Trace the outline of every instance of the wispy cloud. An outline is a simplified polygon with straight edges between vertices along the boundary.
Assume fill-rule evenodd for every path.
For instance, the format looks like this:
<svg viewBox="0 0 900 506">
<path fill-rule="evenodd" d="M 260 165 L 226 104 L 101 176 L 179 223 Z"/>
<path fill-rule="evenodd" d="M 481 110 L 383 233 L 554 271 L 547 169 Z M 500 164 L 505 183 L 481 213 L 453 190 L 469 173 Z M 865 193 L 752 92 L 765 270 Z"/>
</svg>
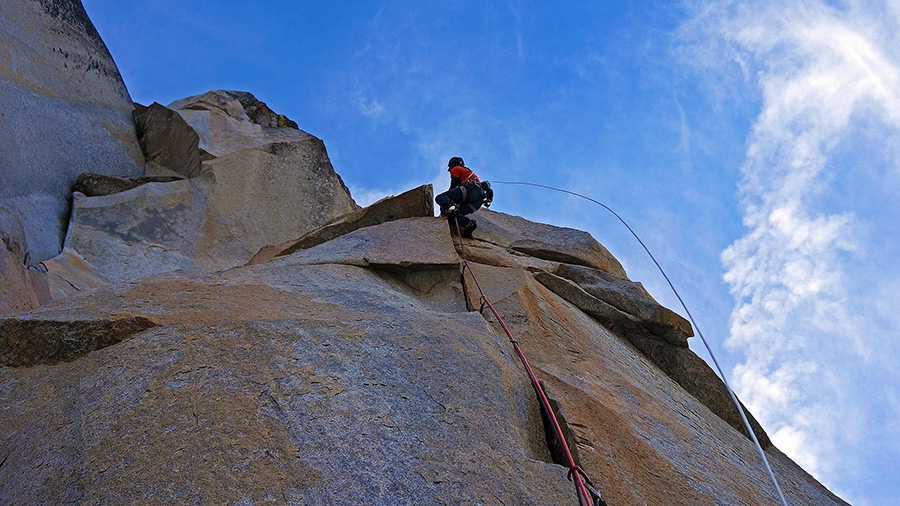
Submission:
<svg viewBox="0 0 900 506">
<path fill-rule="evenodd" d="M 727 2 L 705 10 L 693 23 L 714 36 L 706 57 L 722 56 L 735 63 L 761 91 L 762 105 L 748 140 L 741 187 L 746 233 L 722 253 L 727 280 L 736 299 L 728 345 L 747 357 L 732 373 L 739 394 L 770 430 L 776 444 L 811 471 L 832 483 L 858 459 L 867 458 L 853 449 L 853 420 L 885 412 L 900 416 L 870 394 L 897 396 L 897 377 L 892 384 L 867 384 L 874 375 L 890 377 L 888 369 L 873 371 L 879 354 L 896 348 L 891 342 L 898 327 L 879 334 L 867 317 L 878 300 L 881 285 L 897 277 L 896 269 L 862 281 L 864 258 L 874 247 L 866 231 L 880 226 L 859 216 L 853 202 L 834 203 L 828 196 L 840 192 L 838 186 L 873 168 L 854 155 L 884 148 L 881 142 L 900 131 L 900 60 L 896 35 L 898 9 L 888 4 L 849 2 L 841 11 L 822 0 L 750 6 Z M 896 161 L 884 160 L 874 169 L 886 177 L 897 171 Z M 874 195 L 884 190 L 875 187 L 867 189 Z M 873 128 L 883 134 L 870 135 Z"/>
</svg>

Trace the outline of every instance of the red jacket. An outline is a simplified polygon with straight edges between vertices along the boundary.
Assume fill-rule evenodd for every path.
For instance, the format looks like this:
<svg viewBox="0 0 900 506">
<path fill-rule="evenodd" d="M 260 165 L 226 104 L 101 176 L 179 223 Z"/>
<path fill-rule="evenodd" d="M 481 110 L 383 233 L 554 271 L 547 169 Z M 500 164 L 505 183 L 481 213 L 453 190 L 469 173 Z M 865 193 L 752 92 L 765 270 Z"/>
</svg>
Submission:
<svg viewBox="0 0 900 506">
<path fill-rule="evenodd" d="M 451 178 L 450 189 L 459 186 L 465 186 L 473 183 L 476 184 L 480 184 L 480 180 L 476 174 L 466 167 L 462 166 L 455 166 L 449 170 Z"/>
</svg>

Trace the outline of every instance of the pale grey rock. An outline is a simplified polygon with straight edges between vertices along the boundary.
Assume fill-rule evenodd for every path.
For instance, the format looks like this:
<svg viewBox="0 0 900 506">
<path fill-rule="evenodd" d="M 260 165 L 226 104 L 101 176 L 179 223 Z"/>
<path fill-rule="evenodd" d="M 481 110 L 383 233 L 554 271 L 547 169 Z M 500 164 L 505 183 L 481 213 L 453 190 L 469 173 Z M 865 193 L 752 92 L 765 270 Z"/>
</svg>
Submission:
<svg viewBox="0 0 900 506">
<path fill-rule="evenodd" d="M 214 182 L 209 191 L 210 204 L 217 210 L 226 224 L 253 254 L 266 245 L 278 244 L 301 236 L 359 208 L 354 201 L 339 175 L 334 172 L 322 140 L 307 135 L 304 139 L 291 142 L 275 142 L 237 151 L 202 163 L 202 174 Z"/>
<path fill-rule="evenodd" d="M 341 180 L 333 171 L 321 141 L 308 135 L 304 140 L 291 143 L 275 143 L 238 151 L 203 163 L 203 175 L 191 179 L 166 183 L 148 183 L 123 192 L 97 197 L 74 194 L 73 210 L 65 248 L 76 252 L 86 263 L 96 267 L 96 277 L 120 282 L 177 270 L 196 273 L 207 273 L 242 265 L 264 246 L 283 242 L 303 235 L 357 209 Z"/>
<path fill-rule="evenodd" d="M 0 205 L 0 317 L 17 315 L 35 308 L 49 299 L 44 281 L 40 274 L 27 268 L 29 253 L 27 249 L 27 240 L 21 217 L 16 208 L 11 208 Z"/>
<path fill-rule="evenodd" d="M 313 136 L 296 128 L 296 124 L 292 122 L 294 126 L 278 127 L 277 114 L 274 124 L 270 116 L 264 112 L 260 115 L 260 109 L 268 110 L 267 105 L 264 109 L 259 107 L 260 102 L 247 92 L 217 90 L 171 102 L 167 107 L 178 112 L 199 136 L 199 148 L 213 157 L 223 156 L 242 149 L 253 148 L 276 142 L 292 142 L 305 140 Z M 253 118 L 247 114 L 243 104 L 247 104 L 253 114 Z"/>
<path fill-rule="evenodd" d="M 203 272 L 209 272 L 241 265 L 251 256 L 250 250 L 225 223 L 222 216 L 210 201 L 209 194 L 212 183 L 204 177 L 169 183 L 149 183 L 124 192 L 98 197 L 86 197 L 79 193 L 74 194 L 73 210 L 65 248 L 74 251 L 97 270 L 97 274 L 115 283 L 177 270 Z"/>
<path fill-rule="evenodd" d="M 298 238 L 276 245 L 270 245 L 263 248 L 250 260 L 249 265 L 263 263 L 277 257 L 290 254 L 296 251 L 312 247 L 358 229 L 405 218 L 433 216 L 433 190 L 430 184 L 409 190 L 399 195 L 386 197 L 366 207 L 347 214 Z"/>
<path fill-rule="evenodd" d="M 0 101 L 3 105 L 0 130 L 0 200 L 46 195 L 59 202 L 38 212 L 29 212 L 27 228 L 38 228 L 42 230 L 27 247 L 33 263 L 55 256 L 61 249 L 63 235 L 57 227 L 59 207 L 67 208 L 71 187 L 79 173 L 90 172 L 130 176 L 142 174 L 144 162 L 136 137 L 131 116 L 132 102 L 109 52 L 88 18 L 79 0 L 5 0 L 0 5 L 0 33 L 4 34 L 0 55 Z"/>
<path fill-rule="evenodd" d="M 18 243 L 18 255 L 22 263 L 27 266 L 32 266 L 44 259 L 50 258 L 59 253 L 62 238 L 64 237 L 69 217 L 69 204 L 67 200 L 59 198 L 49 193 L 32 193 L 32 194 L 0 199 L 0 207 L 7 216 L 15 216 L 15 220 L 19 225 L 12 225 L 23 234 L 24 239 Z M 3 227 L 10 226 L 11 221 L 5 221 L 5 224 L 0 223 L 0 234 L 13 231 Z"/>
</svg>

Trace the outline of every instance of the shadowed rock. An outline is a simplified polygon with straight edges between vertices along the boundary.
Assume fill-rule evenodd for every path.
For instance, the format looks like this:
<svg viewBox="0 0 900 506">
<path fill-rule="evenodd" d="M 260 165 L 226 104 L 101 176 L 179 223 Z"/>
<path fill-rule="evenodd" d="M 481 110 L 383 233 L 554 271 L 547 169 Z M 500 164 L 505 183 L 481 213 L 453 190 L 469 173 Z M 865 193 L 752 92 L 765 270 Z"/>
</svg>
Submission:
<svg viewBox="0 0 900 506">
<path fill-rule="evenodd" d="M 600 270 L 569 264 L 562 264 L 555 272 L 555 274 L 573 281 L 587 293 L 638 319 L 654 334 L 673 344 L 680 345 L 686 343 L 687 339 L 694 335 L 690 324 L 687 320 L 671 310 L 662 306 L 653 299 L 640 283 L 613 276 Z"/>
<path fill-rule="evenodd" d="M 108 319 L 84 321 L 60 321 L 13 319 L 0 319 L 0 366 L 32 366 L 40 364 L 52 364 L 71 361 L 86 354 L 120 342 L 138 333 L 155 326 L 154 322 L 142 317 L 129 317 L 120 319 Z"/>
<path fill-rule="evenodd" d="M 73 192 L 79 192 L 88 197 L 104 196 L 124 192 L 145 184 L 153 182 L 173 182 L 184 178 L 180 176 L 141 176 L 129 178 L 124 178 L 91 173 L 84 173 L 79 175 L 73 188 Z"/>
<path fill-rule="evenodd" d="M 535 279 L 554 292 L 600 322 L 606 328 L 618 336 L 629 340 L 633 337 L 655 337 L 646 326 L 642 320 L 634 316 L 624 312 L 612 305 L 591 295 L 574 282 L 546 272 L 536 271 L 534 275 Z M 685 341 L 681 346 L 687 346 Z"/>
<path fill-rule="evenodd" d="M 638 353 L 628 340 L 614 335 L 601 323 L 536 281 L 535 277 L 518 268 L 490 266 L 469 262 L 470 267 L 526 354 L 533 369 L 550 394 L 573 453 L 610 504 L 775 504 L 771 488 L 760 485 L 766 480 L 761 464 L 746 466 L 757 452 L 731 415 L 737 413 L 733 406 L 729 409 L 723 402 L 724 387 L 689 349 L 657 339 L 647 340 L 666 356 L 659 362 L 674 361 L 674 367 L 663 367 L 651 360 L 654 350 Z M 796 467 L 791 472 L 784 468 L 775 471 L 791 504 L 845 504 Z M 771 462 L 786 463 L 761 431 L 757 430 Z M 466 284 L 469 299 L 477 303 L 479 296 L 467 269 Z M 755 485 L 734 476 L 746 473 L 751 466 L 759 481 Z M 485 309 L 484 315 L 498 333 L 503 332 L 492 314 Z M 697 384 L 687 389 L 671 380 L 678 376 Z M 795 476 L 789 480 L 780 478 L 789 475 Z"/>
<path fill-rule="evenodd" d="M 535 278 L 545 286 L 600 322 L 604 327 L 633 345 L 670 377 L 717 415 L 746 436 L 749 435 L 724 383 L 706 363 L 687 347 L 687 336 L 681 329 L 661 322 L 660 315 L 670 318 L 675 314 L 653 302 L 645 295 L 637 295 L 644 290 L 625 280 L 608 279 L 608 274 L 589 271 L 579 267 L 563 266 L 560 271 L 584 281 L 597 293 L 619 306 L 631 307 L 638 315 L 627 313 L 593 295 L 571 280 L 543 272 L 534 272 Z M 748 418 L 760 443 L 765 447 L 771 445 L 769 437 L 749 412 Z M 632 297 L 625 300 L 621 294 L 630 292 Z M 685 321 L 688 331 L 691 326 Z"/>
<path fill-rule="evenodd" d="M 281 135 L 245 136 L 246 131 L 264 128 L 249 121 L 238 99 L 224 104 L 240 117 L 218 126 L 232 130 L 215 134 L 239 138 L 256 147 L 234 150 L 204 162 L 200 177 L 166 183 L 152 182 L 171 178 L 156 176 L 126 179 L 88 174 L 81 176 L 78 188 L 84 193 L 75 193 L 66 249 L 75 254 L 55 259 L 56 272 L 64 280 L 73 272 L 83 279 L 121 282 L 178 270 L 195 273 L 205 273 L 228 269 L 245 263 L 262 247 L 295 238 L 358 209 L 342 180 L 334 171 L 322 141 L 289 127 L 293 141 L 258 143 Z M 150 107 L 166 119 L 173 120 L 164 107 Z M 58 285 L 53 294 L 73 293 L 64 285 Z M 221 109 L 202 110 L 213 115 L 226 115 Z M 87 273 L 84 266 L 96 268 L 94 275 Z M 76 259 L 79 265 L 67 266 L 63 264 Z M 92 282 L 73 286 L 94 286 Z"/>
<path fill-rule="evenodd" d="M 175 174 L 190 178 L 200 174 L 201 153 L 199 147 L 199 137 L 195 130 L 187 124 L 181 115 L 155 102 L 149 106 L 137 105 L 133 113 L 138 137 L 147 162 L 146 173 L 151 174 Z"/>
<path fill-rule="evenodd" d="M 11 316 L 26 312 L 49 300 L 46 280 L 41 273 L 28 268 L 30 261 L 30 254 L 27 250 L 27 240 L 26 231 L 22 224 L 21 215 L 18 210 L 0 206 L 0 316 Z"/>
</svg>

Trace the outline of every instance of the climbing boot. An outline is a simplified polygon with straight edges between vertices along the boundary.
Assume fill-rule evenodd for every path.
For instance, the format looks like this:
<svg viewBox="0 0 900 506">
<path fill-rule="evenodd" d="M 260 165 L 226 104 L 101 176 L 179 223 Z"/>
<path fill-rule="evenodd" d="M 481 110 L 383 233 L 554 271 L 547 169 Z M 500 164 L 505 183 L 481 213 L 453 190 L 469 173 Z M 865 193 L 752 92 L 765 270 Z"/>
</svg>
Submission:
<svg viewBox="0 0 900 506">
<path fill-rule="evenodd" d="M 477 229 L 477 223 L 473 220 L 465 226 L 461 232 L 461 236 L 465 238 L 472 238 L 472 233 Z"/>
</svg>

